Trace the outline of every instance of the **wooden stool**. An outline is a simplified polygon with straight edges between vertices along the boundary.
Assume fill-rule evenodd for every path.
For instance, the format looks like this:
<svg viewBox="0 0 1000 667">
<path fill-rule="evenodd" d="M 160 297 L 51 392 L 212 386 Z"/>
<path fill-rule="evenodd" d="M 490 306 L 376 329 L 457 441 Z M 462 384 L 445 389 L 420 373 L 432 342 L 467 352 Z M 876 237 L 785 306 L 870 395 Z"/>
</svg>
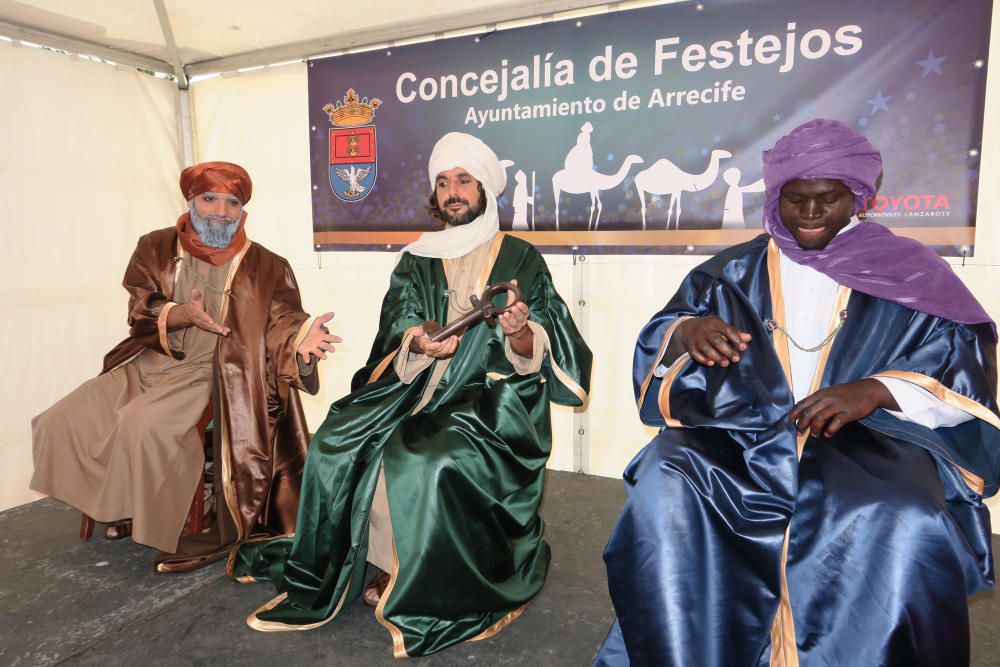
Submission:
<svg viewBox="0 0 1000 667">
<path fill-rule="evenodd" d="M 185 532 L 189 534 L 200 534 L 204 528 L 204 504 L 205 466 L 203 462 L 199 479 L 191 505 Z M 202 434 L 203 446 L 207 449 L 213 445 L 209 436 L 212 432 L 209 427 L 212 422 L 214 409 L 212 400 L 210 400 L 196 426 L 198 432 Z M 80 536 L 81 540 L 89 540 L 92 536 L 95 523 L 94 519 L 85 513 L 82 513 Z"/>
</svg>

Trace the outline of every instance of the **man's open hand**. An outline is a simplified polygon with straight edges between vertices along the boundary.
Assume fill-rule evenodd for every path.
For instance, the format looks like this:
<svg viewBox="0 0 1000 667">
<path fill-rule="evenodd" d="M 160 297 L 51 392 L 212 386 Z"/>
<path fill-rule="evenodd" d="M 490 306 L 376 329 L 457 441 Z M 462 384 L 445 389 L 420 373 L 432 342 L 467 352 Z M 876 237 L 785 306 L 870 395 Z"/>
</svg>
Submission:
<svg viewBox="0 0 1000 667">
<path fill-rule="evenodd" d="M 334 312 L 328 312 L 316 318 L 297 349 L 297 353 L 301 356 L 304 361 L 309 362 L 311 355 L 323 360 L 327 359 L 326 352 L 332 353 L 335 351 L 334 344 L 342 342 L 340 337 L 329 333 L 325 324 L 334 318 Z"/>
<path fill-rule="evenodd" d="M 172 330 L 193 326 L 208 332 L 228 337 L 231 328 L 217 324 L 206 311 L 202 292 L 192 287 L 190 294 L 190 299 L 189 303 L 177 305 L 170 309 L 167 315 L 167 327 Z"/>
</svg>

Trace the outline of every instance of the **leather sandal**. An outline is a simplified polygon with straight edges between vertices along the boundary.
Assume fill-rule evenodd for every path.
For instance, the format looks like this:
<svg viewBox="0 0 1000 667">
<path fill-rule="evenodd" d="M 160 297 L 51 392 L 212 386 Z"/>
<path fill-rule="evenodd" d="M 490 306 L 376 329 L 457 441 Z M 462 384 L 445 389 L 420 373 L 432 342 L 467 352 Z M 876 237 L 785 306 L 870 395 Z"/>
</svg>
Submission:
<svg viewBox="0 0 1000 667">
<path fill-rule="evenodd" d="M 380 570 L 364 589 L 362 596 L 364 603 L 369 606 L 373 607 L 377 606 L 388 585 L 390 579 L 390 575 Z"/>
<path fill-rule="evenodd" d="M 117 540 L 126 538 L 132 536 L 132 519 L 121 519 L 107 524 L 104 535 L 106 540 Z"/>
</svg>

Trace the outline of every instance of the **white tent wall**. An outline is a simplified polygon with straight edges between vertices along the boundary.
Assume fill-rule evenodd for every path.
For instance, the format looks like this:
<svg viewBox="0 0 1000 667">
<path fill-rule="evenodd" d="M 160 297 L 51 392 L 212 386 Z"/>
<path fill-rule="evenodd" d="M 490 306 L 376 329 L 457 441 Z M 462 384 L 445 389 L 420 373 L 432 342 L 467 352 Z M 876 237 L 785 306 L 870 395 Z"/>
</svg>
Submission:
<svg viewBox="0 0 1000 667">
<path fill-rule="evenodd" d="M 0 471 L 0 509 L 32 499 L 26 488 L 31 466 L 29 419 L 98 370 L 101 355 L 124 334 L 125 295 L 119 286 L 121 274 L 138 234 L 171 223 L 183 205 L 175 187 L 179 165 L 172 92 L 165 82 L 31 49 L 0 48 L 0 74 L 14 84 L 0 118 L 19 131 L 0 140 L 5 158 L 0 167 L 0 193 L 14 237 L 4 248 L 3 310 L 4 358 L 8 381 L 0 397 L 7 408 L 0 440 L 5 464 Z M 332 402 L 349 391 L 351 374 L 364 363 L 376 330 L 379 307 L 394 260 L 394 253 L 312 252 L 306 66 L 299 63 L 199 81 L 190 88 L 196 160 L 225 159 L 243 164 L 254 178 L 255 192 L 249 207 L 248 235 L 288 259 L 296 272 L 306 309 L 314 314 L 335 310 L 334 331 L 346 340 L 322 367 L 323 388 L 318 396 L 304 399 L 309 426 L 318 427 Z M 561 294 L 572 307 L 596 356 L 588 411 L 554 410 L 552 468 L 616 477 L 653 432 L 637 422 L 630 379 L 632 344 L 641 325 L 668 300 L 685 274 L 705 257 L 588 256 L 575 264 L 565 254 L 546 257 Z M 955 269 L 995 319 L 1000 319 L 1000 293 L 993 284 L 1000 253 L 1000 203 L 990 196 L 1000 174 L 1000 71 L 992 72 L 988 82 L 976 256 Z M 14 224 L 32 214 L 46 223 L 43 231 L 20 231 Z M 1000 532 L 1000 500 L 992 500 L 994 525 Z M 991 62 L 1000 63 L 1000 40 L 992 40 Z M 1000 35 L 1000 8 L 993 8 L 993 35 Z M 69 126 L 63 118 L 72 104 Z M 100 222 L 100 234 L 88 233 Z"/>
<path fill-rule="evenodd" d="M 140 234 L 170 224 L 183 202 L 176 185 L 179 167 L 175 106 L 176 88 L 171 82 L 39 48 L 13 47 L 0 41 L 0 77 L 3 102 L 0 113 L 0 207 L 4 239 L 0 246 L 0 341 L 0 365 L 4 377 L 0 395 L 0 510 L 38 498 L 28 488 L 32 467 L 30 419 L 99 371 L 104 354 L 125 336 L 127 298 L 121 284 L 124 267 Z"/>
</svg>

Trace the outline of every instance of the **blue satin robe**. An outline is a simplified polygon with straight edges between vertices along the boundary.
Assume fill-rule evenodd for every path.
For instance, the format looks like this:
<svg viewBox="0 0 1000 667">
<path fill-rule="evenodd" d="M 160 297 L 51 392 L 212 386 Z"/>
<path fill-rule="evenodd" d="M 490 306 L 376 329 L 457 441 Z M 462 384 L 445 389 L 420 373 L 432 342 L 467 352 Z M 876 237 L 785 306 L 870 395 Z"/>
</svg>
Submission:
<svg viewBox="0 0 1000 667">
<path fill-rule="evenodd" d="M 825 387 L 888 372 L 917 383 L 975 418 L 956 426 L 933 429 L 899 419 L 882 409 L 841 429 L 834 438 L 803 437 L 800 442 L 788 414 L 794 403 L 779 349 L 765 323 L 781 315 L 777 249 L 763 236 L 725 251 L 692 271 L 671 301 L 640 333 L 632 371 L 642 422 L 666 427 L 635 457 L 623 474 L 628 497 L 605 552 L 610 592 L 618 616 L 594 665 L 718 666 L 761 665 L 964 665 L 969 661 L 968 595 L 994 586 L 989 515 L 981 499 L 996 492 L 1000 466 L 1000 421 L 997 417 L 995 341 L 989 325 L 963 326 L 854 291 L 847 302 L 848 317 L 819 370 Z M 662 380 L 651 373 L 662 357 L 666 335 L 679 318 L 715 314 L 754 337 L 739 363 L 726 368 L 702 366 L 681 356 Z"/>
</svg>

